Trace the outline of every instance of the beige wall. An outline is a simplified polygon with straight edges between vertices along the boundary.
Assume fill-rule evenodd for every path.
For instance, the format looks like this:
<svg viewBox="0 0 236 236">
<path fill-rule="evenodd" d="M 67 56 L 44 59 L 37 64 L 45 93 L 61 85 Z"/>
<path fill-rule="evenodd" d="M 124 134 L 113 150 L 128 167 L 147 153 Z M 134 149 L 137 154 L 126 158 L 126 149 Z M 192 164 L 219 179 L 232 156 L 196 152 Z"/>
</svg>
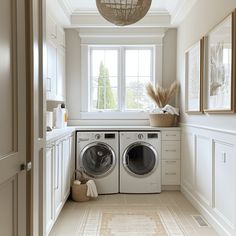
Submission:
<svg viewBox="0 0 236 236">
<path fill-rule="evenodd" d="M 80 76 L 81 72 L 80 67 L 80 39 L 77 31 L 72 29 L 73 30 L 67 29 L 69 30 L 65 30 L 66 36 L 66 84 L 66 104 L 68 109 L 69 117 L 70 120 L 75 120 L 79 119 L 80 107 Z"/>
<path fill-rule="evenodd" d="M 236 6 L 236 0 L 198 0 L 178 29 L 177 46 L 177 50 L 178 54 L 177 59 L 177 78 L 181 83 L 181 97 L 180 95 L 181 111 L 182 111 L 181 118 L 182 122 L 187 123 L 204 126 L 209 126 L 213 128 L 236 130 L 236 115 L 187 115 L 183 112 L 184 110 L 184 101 L 185 97 L 184 92 L 185 88 L 184 84 L 185 76 L 184 55 L 186 50 L 203 36 L 213 27 L 233 10 Z"/>
<path fill-rule="evenodd" d="M 66 93 L 67 95 L 66 102 L 69 113 L 69 120 L 77 123 L 80 118 L 80 100 L 81 96 L 80 91 L 81 84 L 80 80 L 81 75 L 80 64 L 80 58 L 81 54 L 80 49 L 80 39 L 78 33 L 75 29 L 65 29 L 66 35 L 66 69 L 67 89 Z M 166 34 L 163 40 L 163 86 L 169 86 L 172 81 L 176 79 L 176 57 L 177 51 L 176 47 L 177 35 L 177 29 L 169 29 Z M 125 125 L 133 124 L 132 120 L 113 121 L 109 121 L 105 120 L 106 124 L 117 124 L 113 122 L 121 123 Z M 79 121 L 78 124 L 93 124 L 95 121 Z M 148 120 L 141 120 L 141 125 L 148 124 Z M 97 123 L 101 124 L 105 121 L 96 121 Z M 175 101 L 172 101 L 173 106 L 174 105 Z"/>
</svg>

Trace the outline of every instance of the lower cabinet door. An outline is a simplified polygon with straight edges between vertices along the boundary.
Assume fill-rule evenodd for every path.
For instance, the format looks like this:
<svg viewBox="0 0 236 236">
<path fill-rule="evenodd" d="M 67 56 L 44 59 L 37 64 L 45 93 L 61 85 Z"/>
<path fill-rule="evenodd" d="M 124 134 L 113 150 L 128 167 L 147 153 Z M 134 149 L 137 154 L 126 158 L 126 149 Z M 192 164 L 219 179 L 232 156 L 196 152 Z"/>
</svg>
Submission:
<svg viewBox="0 0 236 236">
<path fill-rule="evenodd" d="M 63 142 L 61 141 L 57 143 L 56 144 L 56 151 L 54 159 L 54 205 L 55 219 L 56 219 L 62 207 L 62 164 L 63 146 Z"/>
<path fill-rule="evenodd" d="M 162 160 L 162 185 L 180 185 L 180 161 L 178 160 Z"/>
<path fill-rule="evenodd" d="M 45 200 L 46 224 L 46 235 L 48 235 L 53 225 L 54 221 L 54 213 L 53 208 L 54 210 L 53 203 L 53 194 L 54 190 L 53 185 L 53 168 L 54 150 L 54 146 L 50 146 L 52 147 L 48 147 L 46 153 L 45 172 L 45 188 L 46 186 L 45 192 L 46 196 Z"/>
<path fill-rule="evenodd" d="M 75 139 L 73 134 L 71 137 L 70 135 L 70 175 L 71 183 L 74 179 L 75 163 Z"/>
<path fill-rule="evenodd" d="M 63 141 L 63 168 L 62 189 L 62 200 L 65 201 L 69 194 L 70 190 L 70 139 L 69 137 L 64 140 Z"/>
</svg>

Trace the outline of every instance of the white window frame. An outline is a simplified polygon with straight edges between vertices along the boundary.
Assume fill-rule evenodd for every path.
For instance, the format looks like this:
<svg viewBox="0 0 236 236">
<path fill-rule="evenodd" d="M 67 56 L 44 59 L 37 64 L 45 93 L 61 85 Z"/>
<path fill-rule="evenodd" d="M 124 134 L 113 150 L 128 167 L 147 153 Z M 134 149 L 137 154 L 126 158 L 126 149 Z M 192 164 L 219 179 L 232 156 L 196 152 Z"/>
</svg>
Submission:
<svg viewBox="0 0 236 236">
<path fill-rule="evenodd" d="M 81 75 L 78 79 L 80 80 L 80 97 L 81 97 L 80 104 L 80 115 L 79 119 L 84 120 L 147 120 L 149 112 L 142 111 L 136 112 L 132 111 L 124 112 L 105 112 L 92 112 L 88 110 L 90 102 L 90 94 L 88 97 L 89 89 L 89 84 L 88 77 L 90 80 L 89 73 L 89 47 L 107 47 L 108 44 L 111 48 L 123 46 L 130 47 L 136 46 L 143 47 L 154 47 L 153 56 L 155 64 L 153 67 L 154 74 L 153 75 L 153 79 L 155 83 L 157 82 L 162 86 L 162 73 L 163 51 L 163 38 L 167 29 L 147 29 L 139 28 L 141 29 L 123 28 L 102 28 L 98 30 L 93 28 L 89 28 L 87 29 L 80 29 L 79 33 L 81 49 L 81 60 L 80 64 L 81 68 Z"/>
<path fill-rule="evenodd" d="M 150 75 L 150 82 L 155 82 L 154 79 L 154 73 L 155 75 L 154 66 L 155 60 L 154 56 L 155 46 L 153 45 L 131 45 L 128 46 L 124 45 L 115 46 L 105 45 L 107 46 L 94 45 L 90 46 L 89 44 L 88 49 L 89 56 L 88 75 L 88 87 L 89 91 L 88 96 L 88 107 L 87 109 L 89 113 L 121 113 L 119 112 L 126 113 L 142 113 L 145 111 L 141 110 L 131 110 L 125 109 L 126 81 L 126 73 L 125 75 L 126 67 L 126 59 L 125 54 L 126 50 L 142 50 L 146 49 L 150 50 L 151 54 L 150 57 L 151 61 L 150 70 L 151 74 Z M 91 68 L 92 60 L 92 51 L 97 49 L 102 50 L 116 50 L 118 54 L 117 61 L 117 67 L 118 71 L 117 78 L 117 92 L 118 97 L 117 98 L 118 102 L 117 106 L 117 110 L 113 110 L 109 111 L 110 110 L 100 111 L 91 111 L 92 103 L 91 99 L 92 95 L 92 78 L 93 80 L 92 73 L 92 66 Z"/>
</svg>

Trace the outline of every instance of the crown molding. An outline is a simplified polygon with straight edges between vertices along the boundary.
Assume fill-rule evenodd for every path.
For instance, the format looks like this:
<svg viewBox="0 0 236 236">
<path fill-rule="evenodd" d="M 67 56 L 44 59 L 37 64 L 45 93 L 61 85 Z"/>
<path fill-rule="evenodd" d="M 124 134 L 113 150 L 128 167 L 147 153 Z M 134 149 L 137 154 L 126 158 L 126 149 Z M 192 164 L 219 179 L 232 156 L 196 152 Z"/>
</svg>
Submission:
<svg viewBox="0 0 236 236">
<path fill-rule="evenodd" d="M 101 28 L 96 27 L 94 28 L 83 28 L 77 29 L 78 34 L 81 39 L 81 45 L 104 45 L 133 45 L 135 44 L 140 45 L 150 45 L 150 44 L 158 46 L 162 46 L 163 42 L 163 38 L 168 28 L 146 28 L 148 27 L 140 28 L 129 28 L 125 27 Z"/>
<path fill-rule="evenodd" d="M 72 28 L 91 27 L 114 27 L 114 24 L 112 24 L 104 19 L 100 14 L 93 12 L 88 13 L 83 12 L 82 14 L 74 13 L 71 16 L 71 26 Z M 153 12 L 149 14 L 146 15 L 143 19 L 136 23 L 132 25 L 131 27 L 170 27 L 171 19 L 171 15 L 170 17 L 169 13 L 165 12 L 161 11 L 163 12 Z M 130 27 L 130 26 L 126 26 L 126 27 Z"/>
<path fill-rule="evenodd" d="M 73 10 L 70 0 L 58 0 L 58 2 L 64 12 L 69 19 L 72 14 L 73 12 Z"/>
<path fill-rule="evenodd" d="M 198 0 L 182 0 L 181 2 L 180 0 L 180 5 L 179 3 L 174 11 L 173 11 L 171 19 L 171 25 L 174 26 L 179 26 L 184 19 L 190 11 L 197 1 Z"/>
<path fill-rule="evenodd" d="M 148 27 L 142 28 L 144 27 L 136 28 L 121 27 L 111 28 L 100 28 L 94 27 L 96 28 L 81 28 L 76 31 L 78 31 L 81 38 L 87 37 L 100 38 L 106 37 L 107 38 L 131 38 L 144 37 L 148 38 L 155 37 L 163 38 L 164 37 L 167 30 L 167 28 L 146 28 Z"/>
</svg>

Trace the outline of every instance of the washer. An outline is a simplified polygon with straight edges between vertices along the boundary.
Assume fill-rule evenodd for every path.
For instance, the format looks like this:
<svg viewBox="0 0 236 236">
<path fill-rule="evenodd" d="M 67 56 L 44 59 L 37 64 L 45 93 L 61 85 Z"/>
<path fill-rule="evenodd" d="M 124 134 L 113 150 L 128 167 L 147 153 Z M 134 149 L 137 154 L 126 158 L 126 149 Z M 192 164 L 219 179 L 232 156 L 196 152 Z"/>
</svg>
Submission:
<svg viewBox="0 0 236 236">
<path fill-rule="evenodd" d="M 119 141 L 119 137 L 118 132 L 77 132 L 77 155 L 76 168 L 84 171 L 87 176 L 95 181 L 97 188 L 99 194 L 104 194 L 119 193 L 119 168 L 118 151 L 119 147 L 118 143 Z"/>
<path fill-rule="evenodd" d="M 120 135 L 120 192 L 123 193 L 161 193 L 161 160 L 160 156 L 161 140 L 161 132 L 121 132 Z"/>
</svg>

